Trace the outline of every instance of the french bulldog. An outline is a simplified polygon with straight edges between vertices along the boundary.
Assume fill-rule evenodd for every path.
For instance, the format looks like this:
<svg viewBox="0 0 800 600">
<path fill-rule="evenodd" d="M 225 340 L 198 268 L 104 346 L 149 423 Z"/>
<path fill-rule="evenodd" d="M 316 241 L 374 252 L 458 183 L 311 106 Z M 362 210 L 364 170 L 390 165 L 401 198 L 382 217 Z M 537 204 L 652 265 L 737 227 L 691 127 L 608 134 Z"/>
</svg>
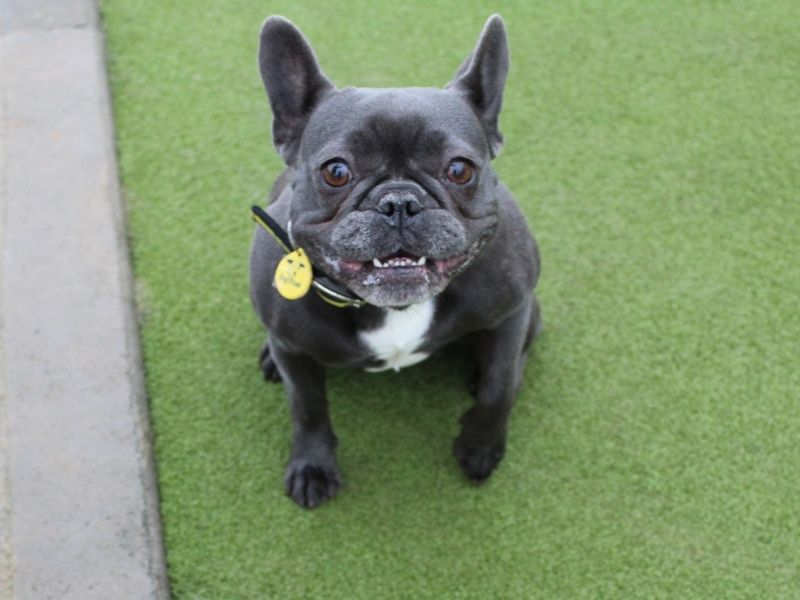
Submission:
<svg viewBox="0 0 800 600">
<path fill-rule="evenodd" d="M 520 209 L 491 166 L 504 141 L 497 124 L 509 62 L 506 32 L 500 15 L 488 18 L 476 46 L 444 88 L 336 88 L 321 69 L 307 39 L 290 21 L 276 15 L 266 19 L 260 32 L 259 67 L 273 115 L 273 143 L 286 165 L 270 192 L 266 213 L 284 230 L 292 249 L 302 248 L 317 275 L 335 286 L 350 302 L 335 304 L 327 295 L 313 292 L 289 301 L 276 288 L 275 272 L 288 251 L 263 229 L 257 227 L 249 260 L 252 304 L 269 335 L 258 360 L 267 380 L 283 381 L 291 408 L 293 439 L 285 480 L 286 493 L 299 505 L 312 509 L 337 494 L 342 482 L 335 456 L 337 441 L 329 416 L 325 380 L 328 367 L 353 367 L 371 371 L 406 368 L 456 341 L 463 342 L 475 358 L 474 404 L 461 418 L 461 430 L 452 447 L 465 477 L 477 484 L 486 480 L 504 456 L 509 416 L 521 380 L 529 345 L 540 329 L 539 307 L 534 291 L 540 268 L 538 247 Z"/>
</svg>

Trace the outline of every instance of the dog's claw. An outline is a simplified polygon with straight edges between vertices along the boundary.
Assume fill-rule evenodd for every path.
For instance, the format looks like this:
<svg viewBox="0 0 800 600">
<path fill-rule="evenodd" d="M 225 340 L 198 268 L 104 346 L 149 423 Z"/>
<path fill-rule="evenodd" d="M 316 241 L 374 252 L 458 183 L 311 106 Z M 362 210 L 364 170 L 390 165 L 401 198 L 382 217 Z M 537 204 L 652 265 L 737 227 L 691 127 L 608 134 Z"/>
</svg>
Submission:
<svg viewBox="0 0 800 600">
<path fill-rule="evenodd" d="M 470 481 L 476 484 L 482 484 L 487 480 L 504 456 L 504 448 L 502 444 L 477 444 L 469 442 L 462 434 L 454 441 L 453 451 L 463 472 Z"/>
<path fill-rule="evenodd" d="M 291 460 L 287 469 L 285 481 L 287 495 L 299 505 L 308 509 L 313 509 L 334 496 L 341 487 L 341 480 L 337 469 L 335 465 L 316 464 L 302 459 Z"/>
</svg>

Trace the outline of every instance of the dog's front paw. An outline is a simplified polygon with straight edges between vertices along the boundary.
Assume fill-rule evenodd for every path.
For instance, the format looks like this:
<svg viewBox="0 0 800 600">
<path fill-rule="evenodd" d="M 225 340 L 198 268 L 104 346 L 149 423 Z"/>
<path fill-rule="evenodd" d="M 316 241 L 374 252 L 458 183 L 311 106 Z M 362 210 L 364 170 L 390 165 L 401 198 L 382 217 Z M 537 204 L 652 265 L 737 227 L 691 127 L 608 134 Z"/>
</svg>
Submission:
<svg viewBox="0 0 800 600">
<path fill-rule="evenodd" d="M 312 509 L 336 495 L 341 486 L 341 480 L 336 465 L 332 463 L 319 463 L 305 459 L 293 459 L 288 465 L 285 479 L 286 493 L 299 505 L 305 508 Z"/>
<path fill-rule="evenodd" d="M 501 442 L 488 443 L 471 439 L 463 433 L 454 440 L 453 451 L 463 472 L 473 483 L 480 484 L 487 480 L 504 456 L 505 444 Z"/>
</svg>

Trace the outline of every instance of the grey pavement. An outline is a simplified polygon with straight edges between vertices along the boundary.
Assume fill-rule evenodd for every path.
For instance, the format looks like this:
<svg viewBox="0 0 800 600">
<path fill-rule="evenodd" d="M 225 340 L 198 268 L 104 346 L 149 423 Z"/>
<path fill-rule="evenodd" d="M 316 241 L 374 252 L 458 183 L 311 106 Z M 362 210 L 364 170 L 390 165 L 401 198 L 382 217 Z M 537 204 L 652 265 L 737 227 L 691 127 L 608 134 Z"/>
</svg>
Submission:
<svg viewBox="0 0 800 600">
<path fill-rule="evenodd" d="M 146 403 L 132 293 L 132 281 L 114 151 L 112 122 L 105 70 L 103 41 L 93 0 L 0 0 L 0 323 L 0 599 L 95 598 L 169 598 L 165 568 Z"/>
</svg>

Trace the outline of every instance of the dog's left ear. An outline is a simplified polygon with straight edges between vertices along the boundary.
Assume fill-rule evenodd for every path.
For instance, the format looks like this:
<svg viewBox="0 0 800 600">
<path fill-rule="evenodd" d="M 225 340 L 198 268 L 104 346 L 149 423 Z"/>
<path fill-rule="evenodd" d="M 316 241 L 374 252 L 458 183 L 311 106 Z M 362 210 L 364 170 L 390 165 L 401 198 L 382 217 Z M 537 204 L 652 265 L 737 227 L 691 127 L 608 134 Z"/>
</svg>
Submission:
<svg viewBox="0 0 800 600">
<path fill-rule="evenodd" d="M 323 98 L 334 90 L 334 86 L 322 71 L 308 42 L 298 28 L 285 18 L 271 15 L 263 24 L 260 36 L 259 63 L 261 74 L 273 113 L 273 143 L 286 163 L 290 165 L 295 162 L 299 148 L 301 136 L 311 114 Z"/>
<path fill-rule="evenodd" d="M 502 102 L 503 91 L 509 64 L 509 53 L 505 27 L 501 17 L 495 13 L 487 20 L 477 44 L 474 50 L 457 71 L 453 79 L 446 87 L 458 93 L 469 103 L 482 125 L 488 142 L 492 159 L 499 153 L 503 143 L 503 138 L 498 127 L 498 120 Z"/>
</svg>

